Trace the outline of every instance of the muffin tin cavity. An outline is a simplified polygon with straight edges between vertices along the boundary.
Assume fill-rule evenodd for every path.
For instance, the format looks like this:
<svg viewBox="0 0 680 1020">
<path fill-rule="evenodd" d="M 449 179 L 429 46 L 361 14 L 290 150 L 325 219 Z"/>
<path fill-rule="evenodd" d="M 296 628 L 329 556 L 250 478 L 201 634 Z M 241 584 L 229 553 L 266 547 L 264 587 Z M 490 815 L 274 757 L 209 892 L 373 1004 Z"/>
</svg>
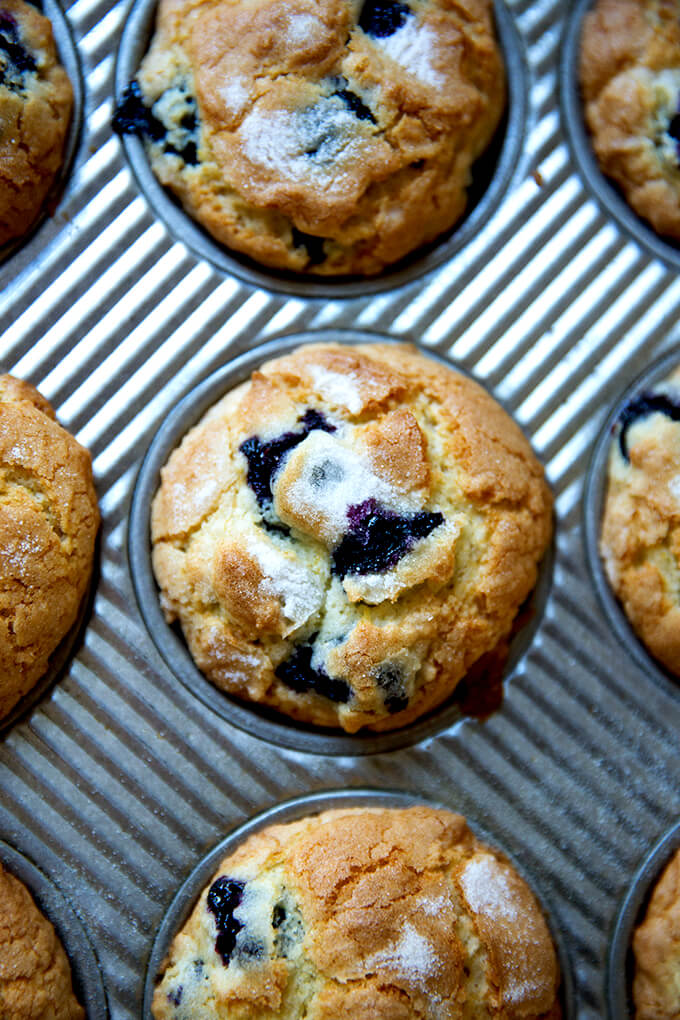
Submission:
<svg viewBox="0 0 680 1020">
<path fill-rule="evenodd" d="M 107 1020 L 109 1015 L 105 991 L 98 963 L 89 939 L 81 921 L 62 894 L 48 877 L 24 855 L 4 842 L 0 841 L 0 862 L 5 870 L 13 875 L 25 885 L 39 909 L 52 924 L 64 948 L 70 964 L 74 993 L 85 1010 L 88 1020 Z"/>
<path fill-rule="evenodd" d="M 182 438 L 220 396 L 250 376 L 252 371 L 274 356 L 285 354 L 312 341 L 356 344 L 385 339 L 353 331 L 326 331 L 322 333 L 294 335 L 268 344 L 237 359 L 198 386 L 170 414 L 152 442 L 137 479 L 130 516 L 129 547 L 130 565 L 138 603 L 149 633 L 174 676 L 215 713 L 232 724 L 274 744 L 324 754 L 369 754 L 409 745 L 458 721 L 462 715 L 456 690 L 445 703 L 413 723 L 387 733 L 361 732 L 349 735 L 337 730 L 296 722 L 262 706 L 241 701 L 217 689 L 196 667 L 179 628 L 168 624 L 163 616 L 151 564 L 150 531 L 151 504 L 159 484 L 160 469 Z M 366 501 L 354 508 L 355 523 L 336 548 L 336 570 L 345 572 L 354 584 L 352 572 L 368 556 L 374 570 L 394 561 L 426 535 L 446 526 L 438 513 L 415 513 L 411 520 Z M 350 685 L 337 676 L 330 676 L 325 662 L 348 635 L 321 631 L 304 637 L 276 670 L 277 677 L 294 691 L 317 693 L 337 704 L 345 704 L 353 697 Z M 306 413 L 296 428 L 251 450 L 248 479 L 263 510 L 263 523 L 275 542 L 287 542 L 287 527 L 271 515 L 271 471 L 284 444 L 295 448 L 302 435 L 333 438 L 320 413 Z M 540 564 L 537 585 L 517 620 L 526 621 L 509 641 L 509 651 L 501 672 L 504 677 L 510 676 L 532 641 L 548 597 L 552 568 L 551 546 Z M 379 663 L 374 677 L 388 715 L 404 710 L 414 690 L 414 666 L 407 652 Z"/>
<path fill-rule="evenodd" d="M 428 800 L 406 792 L 357 788 L 351 791 L 331 790 L 300 797 L 273 807 L 245 822 L 219 843 L 195 866 L 173 898 L 160 924 L 148 960 L 144 993 L 143 1020 L 152 1020 L 151 1006 L 158 975 L 176 934 L 188 919 L 200 894 L 215 873 L 223 859 L 234 852 L 247 838 L 269 826 L 289 823 L 330 809 L 364 808 L 406 808 L 418 805 L 456 811 L 456 806 Z M 238 915 L 235 922 L 239 925 L 236 944 L 252 941 L 274 957 L 294 956 L 304 933 L 303 921 L 291 890 L 285 889 L 270 913 L 264 916 L 261 904 L 255 894 L 249 902 L 249 883 L 221 875 L 209 890 L 209 899 L 218 885 L 217 898 L 230 901 L 226 913 Z M 574 992 L 570 964 L 558 923 L 540 889 L 540 876 L 529 874 L 523 863 L 519 863 L 495 836 L 482 830 L 468 812 L 467 821 L 475 836 L 503 853 L 532 890 L 541 906 L 557 955 L 561 977 L 559 996 L 563 1020 L 575 1020 Z M 196 960 L 196 980 L 200 981 L 203 961 Z M 238 966 L 248 966 L 242 956 Z M 249 923 L 253 932 L 248 935 Z"/>
<path fill-rule="evenodd" d="M 528 79 L 521 39 L 504 3 L 495 3 L 496 32 L 507 71 L 508 109 L 486 152 L 475 163 L 465 214 L 447 234 L 373 277 L 317 277 L 269 269 L 219 244 L 181 208 L 170 192 L 163 188 L 151 170 L 142 135 L 159 143 L 166 154 L 180 153 L 188 165 L 194 161 L 198 139 L 198 114 L 194 98 L 188 95 L 180 78 L 149 108 L 143 104 L 135 76 L 153 35 L 156 7 L 154 0 L 136 0 L 124 26 L 116 64 L 114 129 L 120 134 L 125 153 L 142 192 L 172 235 L 188 245 L 193 252 L 222 271 L 254 285 L 290 294 L 325 298 L 367 295 L 398 287 L 441 265 L 474 238 L 491 218 L 511 183 L 519 157 L 528 117 Z M 328 145 L 343 145 L 344 132 L 354 123 L 370 129 L 375 120 L 369 95 L 360 94 L 343 76 L 334 76 L 324 83 L 322 100 L 296 117 L 297 133 L 304 131 L 306 157 L 312 165 L 322 167 Z M 367 1 L 361 10 L 362 28 L 388 51 L 413 16 L 406 3 Z M 304 250 L 311 266 L 320 265 L 328 255 L 324 237 L 313 235 L 293 226 L 291 232 L 293 247 Z M 333 124 L 337 142 L 329 135 L 329 123 Z"/>
<path fill-rule="evenodd" d="M 579 83 L 579 60 L 583 19 L 593 5 L 593 0 L 577 0 L 567 17 L 561 51 L 560 76 L 561 107 L 568 139 L 576 165 L 587 186 L 603 209 L 612 217 L 623 231 L 629 235 L 644 249 L 674 269 L 680 269 L 680 245 L 660 236 L 634 212 L 616 185 L 602 173 L 594 153 L 584 117 L 583 103 Z M 674 149 L 674 157 L 680 158 L 680 145 L 675 141 L 679 125 L 680 97 L 676 97 L 679 105 L 669 111 L 660 131 L 659 141 Z"/>
<path fill-rule="evenodd" d="M 644 918 L 653 889 L 663 870 L 674 853 L 680 846 L 680 822 L 666 832 L 639 867 L 623 900 L 612 931 L 607 960 L 606 993 L 609 1020 L 634 1020 L 635 1014 L 632 997 L 632 987 L 634 972 L 634 958 L 632 950 L 632 942 L 634 931 Z"/>
<path fill-rule="evenodd" d="M 629 462 L 628 435 L 631 426 L 658 412 L 674 422 L 680 421 L 680 393 L 658 392 L 657 388 L 680 364 L 680 351 L 676 350 L 656 362 L 630 385 L 615 403 L 607 416 L 595 445 L 586 480 L 584 496 L 584 528 L 587 557 L 594 585 L 606 617 L 616 636 L 645 673 L 664 686 L 677 684 L 677 679 L 652 657 L 634 631 L 608 580 L 600 552 L 600 543 L 607 489 L 608 462 L 611 446 L 615 442 L 624 461 Z"/>
</svg>

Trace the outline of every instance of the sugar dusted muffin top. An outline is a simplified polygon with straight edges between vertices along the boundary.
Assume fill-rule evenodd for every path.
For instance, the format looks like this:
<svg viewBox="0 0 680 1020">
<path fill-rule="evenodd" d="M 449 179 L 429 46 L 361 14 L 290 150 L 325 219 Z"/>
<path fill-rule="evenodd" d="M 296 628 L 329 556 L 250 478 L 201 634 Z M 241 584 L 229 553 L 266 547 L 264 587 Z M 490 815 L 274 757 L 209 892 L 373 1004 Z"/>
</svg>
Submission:
<svg viewBox="0 0 680 1020">
<path fill-rule="evenodd" d="M 596 155 L 602 169 L 622 190 L 632 208 L 660 234 L 680 241 L 680 0 L 598 0 L 584 20 L 580 72 L 587 121 Z"/>
<path fill-rule="evenodd" d="M 416 1020 L 422 1018 L 483 1020 L 559 1020 L 558 967 L 548 928 L 530 889 L 503 857 L 474 838 L 461 815 L 425 807 L 398 810 L 374 808 L 335 810 L 285 825 L 272 826 L 254 835 L 223 861 L 171 948 L 152 1002 L 155 1020 L 300 1020 Z"/>
<path fill-rule="evenodd" d="M 26 887 L 0 866 L 0 902 L 2 913 L 0 928 L 0 1017 L 7 1020 L 85 1020 L 85 1013 L 75 998 L 72 988 L 70 967 L 63 948 L 50 922 L 39 911 Z"/>
<path fill-rule="evenodd" d="M 22 0 L 0 0 L 0 246 L 27 232 L 36 220 L 60 167 L 73 104 L 72 87 L 64 69 L 59 63 L 50 22 L 33 7 Z"/>
<path fill-rule="evenodd" d="M 157 178 L 177 195 L 187 211 L 220 242 L 269 266 L 321 274 L 375 273 L 449 229 L 464 211 L 472 165 L 491 140 L 505 106 L 505 74 L 494 36 L 491 0 L 362 0 L 160 0 L 155 37 L 113 120 L 117 131 L 141 134 Z"/>
<path fill-rule="evenodd" d="M 632 398 L 624 408 L 617 424 L 609 458 L 607 491 L 601 538 L 601 552 L 607 576 L 633 627 L 650 652 L 671 672 L 680 675 L 680 494 L 680 370 L 675 370 L 667 380 Z"/>
<path fill-rule="evenodd" d="M 180 622 L 195 662 L 213 683 L 235 696 L 268 705 L 299 720 L 354 731 L 363 726 L 387 730 L 410 722 L 446 699 L 472 664 L 507 635 L 520 605 L 531 591 L 551 530 L 551 498 L 540 466 L 519 429 L 493 399 L 474 382 L 407 345 L 312 344 L 263 365 L 248 382 L 224 396 L 184 438 L 165 466 L 152 511 L 153 562 L 166 617 Z"/>
</svg>

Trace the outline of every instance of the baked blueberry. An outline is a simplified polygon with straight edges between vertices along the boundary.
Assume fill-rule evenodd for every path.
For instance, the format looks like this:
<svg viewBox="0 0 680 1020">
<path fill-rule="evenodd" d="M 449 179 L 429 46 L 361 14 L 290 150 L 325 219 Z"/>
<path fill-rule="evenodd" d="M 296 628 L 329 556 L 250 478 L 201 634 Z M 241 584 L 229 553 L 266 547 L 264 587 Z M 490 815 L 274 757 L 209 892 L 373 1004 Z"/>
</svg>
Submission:
<svg viewBox="0 0 680 1020">
<path fill-rule="evenodd" d="M 644 393 L 632 399 L 623 409 L 619 417 L 620 430 L 619 435 L 619 446 L 622 457 L 629 462 L 629 456 L 627 438 L 627 433 L 632 424 L 638 420 L 655 413 L 662 413 L 674 421 L 680 421 L 680 404 L 665 394 L 659 393 Z"/>
<path fill-rule="evenodd" d="M 241 903 L 245 886 L 244 882 L 221 875 L 212 885 L 209 891 L 207 899 L 207 908 L 214 916 L 218 933 L 215 943 L 215 950 L 221 958 L 225 966 L 228 966 L 235 948 L 237 934 L 243 928 L 243 924 L 233 916 L 233 912 Z"/>
<path fill-rule="evenodd" d="M 8 11 L 0 10 L 0 85 L 4 85 L 12 90 L 22 90 L 25 83 L 24 75 L 28 72 L 35 72 L 37 68 L 35 58 L 23 45 L 20 40 L 19 30 L 16 20 Z"/>
<path fill-rule="evenodd" d="M 359 18 L 359 26 L 368 34 L 377 38 L 389 37 L 402 28 L 407 18 L 413 14 L 408 5 L 397 0 L 365 0 Z"/>
<path fill-rule="evenodd" d="M 313 652 L 313 638 L 311 643 L 296 646 L 291 656 L 280 664 L 275 671 L 275 675 L 294 691 L 301 693 L 313 691 L 337 703 L 346 703 L 350 700 L 352 693 L 350 686 L 342 679 L 331 677 L 322 669 L 314 668 L 311 663 Z"/>
<path fill-rule="evenodd" d="M 180 985 L 176 988 L 170 990 L 167 994 L 167 998 L 170 1003 L 178 1007 L 181 1003 L 183 995 L 183 987 L 184 986 Z"/>
<path fill-rule="evenodd" d="M 309 257 L 310 264 L 315 265 L 321 264 L 325 260 L 324 238 L 312 235 L 298 230 L 294 225 L 292 228 L 292 243 L 295 248 L 303 247 L 306 250 Z"/>
<path fill-rule="evenodd" d="M 164 137 L 166 132 L 164 126 L 154 115 L 151 109 L 144 103 L 140 87 L 136 80 L 132 80 L 123 92 L 121 99 L 117 105 L 112 118 L 112 128 L 118 135 L 129 134 L 145 136 L 151 140 L 158 141 Z"/>
<path fill-rule="evenodd" d="M 377 682 L 384 692 L 384 703 L 389 713 L 394 714 L 405 709 L 409 703 L 409 699 L 402 673 L 399 667 L 393 663 L 384 663 L 378 670 L 376 676 Z"/>
<path fill-rule="evenodd" d="M 346 88 L 342 88 L 333 93 L 339 97 L 350 111 L 360 120 L 368 120 L 376 124 L 376 120 L 371 110 L 361 99 L 356 93 Z"/>
<path fill-rule="evenodd" d="M 445 521 L 440 512 L 431 513 L 422 511 L 406 515 L 400 515 L 382 506 L 375 499 L 369 499 L 360 504 L 350 507 L 347 515 L 350 529 L 333 553 L 333 573 L 342 578 L 349 574 L 383 573 L 393 567 L 413 546 L 420 539 L 424 538 Z"/>
<path fill-rule="evenodd" d="M 239 446 L 239 450 L 244 454 L 248 462 L 247 481 L 253 491 L 261 509 L 267 508 L 272 503 L 271 483 L 273 476 L 280 467 L 286 455 L 296 446 L 303 441 L 310 432 L 317 429 L 331 433 L 337 430 L 319 412 L 309 408 L 299 420 L 303 428 L 298 432 L 287 432 L 272 440 L 263 442 L 258 436 L 250 437 Z"/>
<path fill-rule="evenodd" d="M 290 897 L 286 897 L 285 902 L 280 902 L 275 905 L 272 912 L 272 927 L 275 931 L 274 942 L 275 955 L 282 957 L 288 957 L 294 945 L 300 942 L 304 935 L 304 926 L 302 917 L 298 908 Z"/>
</svg>

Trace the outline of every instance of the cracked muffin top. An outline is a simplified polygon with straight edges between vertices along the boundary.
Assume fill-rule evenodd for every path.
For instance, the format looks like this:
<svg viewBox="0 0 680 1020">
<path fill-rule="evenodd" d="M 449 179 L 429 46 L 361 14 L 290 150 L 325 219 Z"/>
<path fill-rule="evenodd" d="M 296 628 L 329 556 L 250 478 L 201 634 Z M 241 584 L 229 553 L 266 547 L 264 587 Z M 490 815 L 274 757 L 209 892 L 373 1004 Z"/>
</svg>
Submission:
<svg viewBox="0 0 680 1020">
<path fill-rule="evenodd" d="M 636 213 L 649 222 L 657 233 L 680 241 L 680 0 L 599 0 L 584 20 L 580 72 L 586 118 L 596 156 L 603 172 L 615 181 Z"/>
<path fill-rule="evenodd" d="M 218 241 L 269 266 L 323 274 L 374 273 L 449 229 L 463 213 L 472 165 L 493 136 L 505 105 L 504 70 L 494 37 L 491 0 L 321 0 L 160 0 L 155 37 L 136 77 L 123 96 L 114 119 L 115 130 L 142 135 L 156 176 L 178 196 L 184 206 Z"/>
<path fill-rule="evenodd" d="M 21 0 L 0 0 L 0 246 L 26 233 L 36 220 L 62 163 L 64 146 L 70 120 L 73 102 L 72 88 L 66 73 L 59 63 L 49 20 Z"/>
<path fill-rule="evenodd" d="M 635 962 L 633 997 L 636 1009 L 635 1020 L 671 1020 L 680 1015 L 680 888 L 680 851 L 678 849 L 666 866 L 653 891 L 644 920 L 635 931 L 633 939 Z"/>
<path fill-rule="evenodd" d="M 311 344 L 263 365 L 248 382 L 224 396 L 184 438 L 163 469 L 152 512 L 153 563 L 167 620 L 180 622 L 195 662 L 214 684 L 235 696 L 268 705 L 299 720 L 354 731 L 364 726 L 379 730 L 406 725 L 446 699 L 472 664 L 508 634 L 518 609 L 533 587 L 551 529 L 551 500 L 541 467 L 519 429 L 493 399 L 475 383 L 406 344 Z"/>
<path fill-rule="evenodd" d="M 38 909 L 26 887 L 0 866 L 0 903 L 2 907 L 2 922 L 0 926 L 0 1016 L 9 1020 L 85 1020 L 85 1013 L 75 998 L 72 988 L 70 967 L 63 948 L 51 924 Z"/>
<path fill-rule="evenodd" d="M 456 1020 L 494 1017 L 498 1020 L 557 1020 L 562 1015 L 557 999 L 558 965 L 548 928 L 531 890 L 502 855 L 477 841 L 460 815 L 423 806 L 406 809 L 338 809 L 285 825 L 271 826 L 254 835 L 223 861 L 171 947 L 152 1003 L 155 1020 L 299 1020 Z"/>
<path fill-rule="evenodd" d="M 89 581 L 99 516 L 89 453 L 56 421 L 51 406 L 33 386 L 7 375 L 0 375 L 0 719 L 6 715 L 48 669 L 49 657 L 74 624 Z"/>
<path fill-rule="evenodd" d="M 617 423 L 609 457 L 608 482 L 601 538 L 601 553 L 607 577 L 634 629 L 651 653 L 672 673 L 680 674 L 680 371 L 676 370 L 664 382 L 631 398 L 623 409 Z"/>
</svg>

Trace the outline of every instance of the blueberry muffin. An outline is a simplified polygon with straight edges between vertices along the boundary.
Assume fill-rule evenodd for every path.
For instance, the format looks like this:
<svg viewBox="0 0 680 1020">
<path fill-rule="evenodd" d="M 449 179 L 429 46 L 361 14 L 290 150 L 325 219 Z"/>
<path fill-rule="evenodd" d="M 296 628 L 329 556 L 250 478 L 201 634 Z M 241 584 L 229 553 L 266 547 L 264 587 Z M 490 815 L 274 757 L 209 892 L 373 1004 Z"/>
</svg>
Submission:
<svg viewBox="0 0 680 1020">
<path fill-rule="evenodd" d="M 160 0 L 155 37 L 136 77 L 123 96 L 114 119 L 114 129 L 142 136 L 155 175 L 218 241 L 271 267 L 325 274 L 373 274 L 449 229 L 464 212 L 472 165 L 491 140 L 505 106 L 504 68 L 494 37 L 491 0 L 243 0 Z"/>
<path fill-rule="evenodd" d="M 179 620 L 196 663 L 212 682 L 231 694 L 273 707 L 299 720 L 355 731 L 364 725 L 380 731 L 407 724 L 446 699 L 472 664 L 509 632 L 517 610 L 532 589 L 551 530 L 551 499 L 541 468 L 517 426 L 480 386 L 406 344 L 312 344 L 263 365 L 246 383 L 225 395 L 184 439 L 166 464 L 152 510 L 153 563 L 167 620 Z"/>
<path fill-rule="evenodd" d="M 586 118 L 596 156 L 603 172 L 615 181 L 636 213 L 649 222 L 657 233 L 680 241 L 680 0 L 598 0 L 584 21 L 580 72 Z"/>
<path fill-rule="evenodd" d="M 0 246 L 26 233 L 37 219 L 62 163 L 65 141 L 72 111 L 73 97 L 70 81 L 59 63 L 49 20 L 21 0 L 0 0 Z"/>
<path fill-rule="evenodd" d="M 64 951 L 51 923 L 41 914 L 25 886 L 0 866 L 0 903 L 2 907 L 2 922 L 0 926 L 0 1016 L 5 1020 L 85 1020 L 85 1013 L 73 994 L 70 967 Z"/>
<path fill-rule="evenodd" d="M 74 624 L 89 581 L 99 517 L 89 454 L 55 419 L 51 406 L 32 386 L 6 375 L 0 377 L 0 719 L 8 714 L 22 696 L 29 691 L 47 670 L 50 656 Z"/>
<path fill-rule="evenodd" d="M 632 398 L 624 408 L 617 423 L 609 459 L 608 480 L 601 540 L 601 552 L 607 576 L 635 631 L 651 653 L 672 673 L 680 676 L 680 370 L 676 370 L 665 382 Z"/>
<path fill-rule="evenodd" d="M 680 850 L 678 850 L 667 865 L 655 887 L 643 922 L 636 929 L 633 940 L 635 963 L 633 990 L 636 1020 L 675 1020 L 680 1014 Z"/>
<path fill-rule="evenodd" d="M 153 1000 L 154 1020 L 324 1020 L 416 1020 L 427 1017 L 454 1020 L 495 1017 L 499 1020 L 558 1020 L 561 1014 L 557 999 L 558 967 L 548 927 L 530 890 L 502 855 L 477 841 L 460 815 L 425 808 L 333 810 L 289 824 L 272 826 L 256 834 L 224 860 L 173 943 Z"/>
</svg>

